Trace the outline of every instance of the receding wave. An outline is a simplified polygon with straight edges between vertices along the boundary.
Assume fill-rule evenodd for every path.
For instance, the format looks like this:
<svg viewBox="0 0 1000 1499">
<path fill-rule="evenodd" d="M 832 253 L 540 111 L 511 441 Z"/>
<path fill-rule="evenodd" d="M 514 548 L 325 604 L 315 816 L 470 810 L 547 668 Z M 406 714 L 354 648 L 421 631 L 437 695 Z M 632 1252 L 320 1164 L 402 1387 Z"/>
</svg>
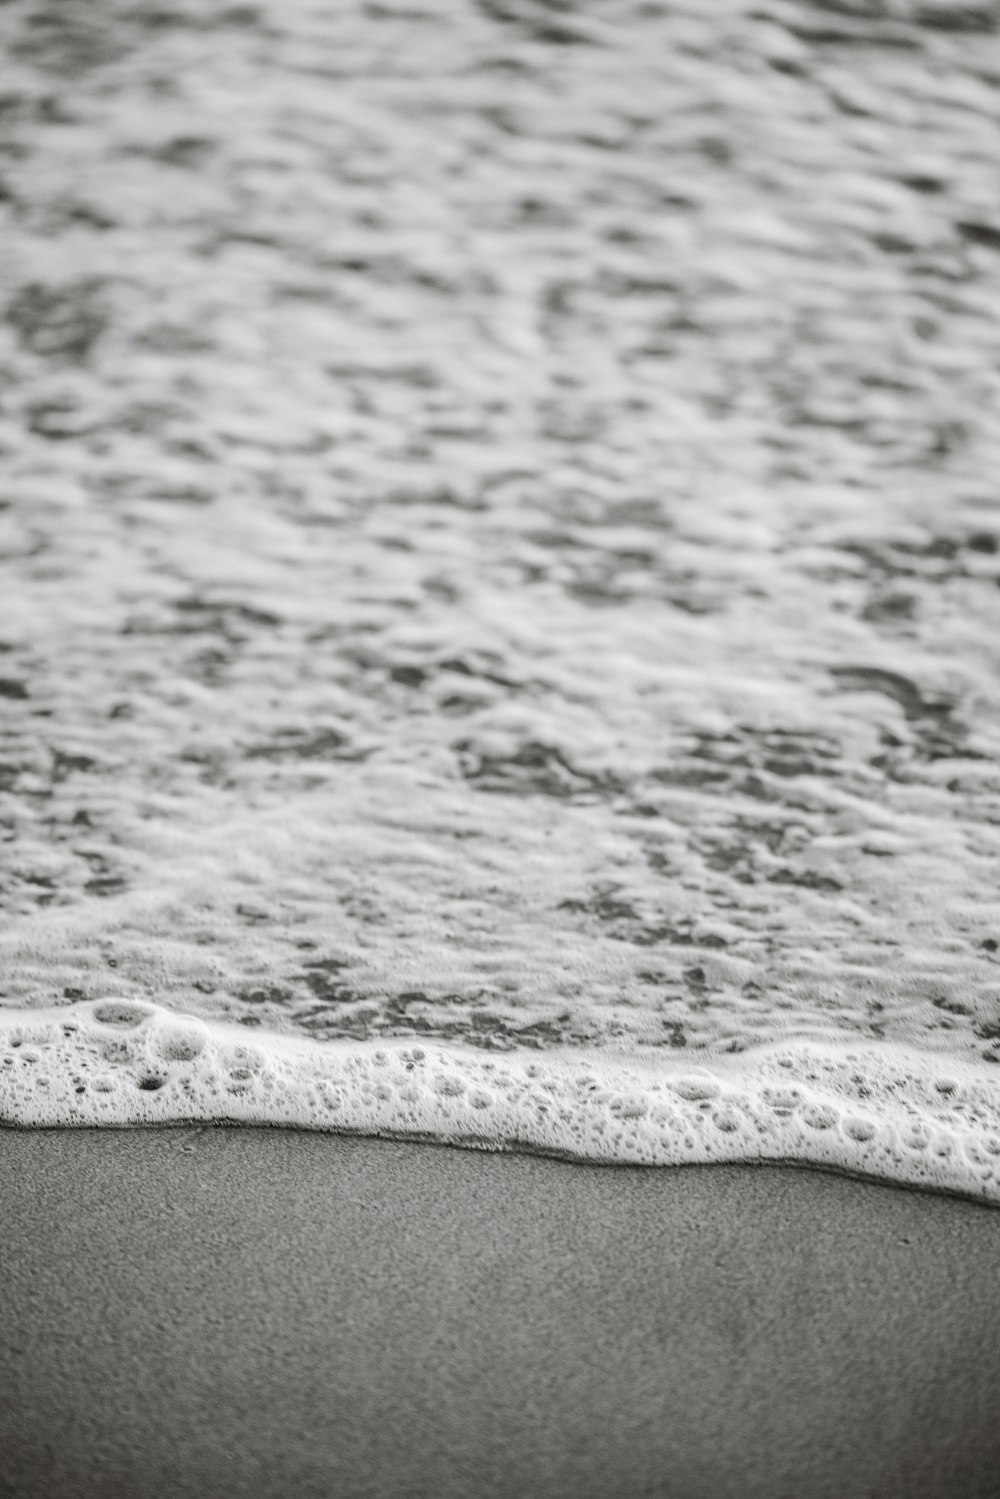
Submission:
<svg viewBox="0 0 1000 1499">
<path fill-rule="evenodd" d="M 492 1150 L 530 1150 L 581 1161 L 655 1165 L 722 1162 L 792 1161 L 1000 1202 L 1000 1085 L 975 1067 L 897 1047 L 801 1041 L 696 1063 L 616 1056 L 606 1051 L 542 1054 L 515 1051 L 496 1059 L 457 1044 L 318 1042 L 274 1035 L 249 1040 L 239 1028 L 179 1015 L 150 1004 L 108 1001 L 0 1017 L 0 1121 L 21 1126 L 166 1125 L 193 1121 L 266 1125 L 436 1140 Z"/>
<path fill-rule="evenodd" d="M 995 1200 L 1000 1070 L 1000 337 L 996 0 L 558 4 L 540 1 L 106 4 L 1 7 L 5 32 L 0 187 L 0 1116 L 21 1125 L 237 1120 L 412 1135 L 609 1161 L 800 1160 Z"/>
</svg>

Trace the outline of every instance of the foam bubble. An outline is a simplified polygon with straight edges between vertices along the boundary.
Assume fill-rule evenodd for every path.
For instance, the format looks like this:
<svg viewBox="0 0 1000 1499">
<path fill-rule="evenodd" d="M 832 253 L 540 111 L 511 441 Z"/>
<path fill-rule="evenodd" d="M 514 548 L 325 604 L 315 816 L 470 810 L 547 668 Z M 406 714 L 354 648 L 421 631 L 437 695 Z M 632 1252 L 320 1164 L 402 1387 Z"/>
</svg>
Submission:
<svg viewBox="0 0 1000 1499">
<path fill-rule="evenodd" d="M 124 1003 L 111 1001 L 94 1005 L 92 1011 L 93 1019 L 103 1025 L 119 1028 L 129 1028 L 137 1026 L 150 1017 L 151 1011 L 149 1006 L 133 1003 Z"/>
<path fill-rule="evenodd" d="M 794 1161 L 974 1196 L 1000 1204 L 1000 1085 L 981 1068 L 883 1043 L 841 1046 L 831 1041 L 804 1041 L 709 1058 L 695 1071 L 661 1052 L 623 1057 L 591 1051 L 505 1054 L 502 1066 L 478 1051 L 446 1043 L 415 1047 L 404 1041 L 327 1043 L 260 1033 L 248 1040 L 244 1028 L 178 1015 L 150 1003 L 85 1001 L 51 1011 L 0 1011 L 0 1121 L 12 1125 L 156 1125 L 213 1121 L 427 1138 L 497 1150 L 528 1148 L 572 1159 L 654 1165 L 732 1161 Z"/>
</svg>

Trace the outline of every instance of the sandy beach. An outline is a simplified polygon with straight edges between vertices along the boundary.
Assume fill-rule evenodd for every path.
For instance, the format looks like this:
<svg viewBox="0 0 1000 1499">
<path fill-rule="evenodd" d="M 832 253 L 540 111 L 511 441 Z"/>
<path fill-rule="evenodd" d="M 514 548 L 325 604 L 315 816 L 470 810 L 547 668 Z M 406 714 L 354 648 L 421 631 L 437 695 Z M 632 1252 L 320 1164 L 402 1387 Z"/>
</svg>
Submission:
<svg viewBox="0 0 1000 1499">
<path fill-rule="evenodd" d="M 1000 0 L 377 0 L 64 4 L 18 0 L 0 11 L 0 1116 L 0 1159 L 0 1499 L 995 1499 L 1000 1493 L 1000 1213 L 943 1191 L 1000 1196 L 1000 218 Z M 425 1137 L 516 1142 L 576 1158 L 700 1164 L 591 1166 L 347 1135 L 397 1130 Z M 865 1183 L 803 1168 L 704 1164 L 722 1155 L 859 1169 Z M 873 1180 L 936 1182 L 938 1197 Z M 241 1117 L 254 1127 L 158 1125 Z"/>
<path fill-rule="evenodd" d="M 0 1192 L 5 1218 L 0 1356 L 0 1493 L 31 1499 L 194 1495 L 410 1499 L 466 1495 L 794 1499 L 798 1496 L 975 1499 L 996 1493 L 1000 1359 L 1000 1215 L 973 1204 L 791 1168 L 604 1168 L 294 1131 L 211 1130 L 2 1132 Z"/>
</svg>

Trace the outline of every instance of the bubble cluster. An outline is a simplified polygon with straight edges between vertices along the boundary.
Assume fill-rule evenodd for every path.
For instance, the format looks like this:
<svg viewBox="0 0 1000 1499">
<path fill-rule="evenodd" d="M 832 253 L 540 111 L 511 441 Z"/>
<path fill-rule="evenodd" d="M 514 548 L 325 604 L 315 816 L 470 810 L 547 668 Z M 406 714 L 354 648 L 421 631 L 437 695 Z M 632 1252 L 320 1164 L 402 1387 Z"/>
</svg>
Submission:
<svg viewBox="0 0 1000 1499">
<path fill-rule="evenodd" d="M 496 1150 L 531 1149 L 563 1158 L 627 1164 L 793 1161 L 1000 1202 L 1000 1087 L 975 1068 L 940 1059 L 884 1043 L 862 1047 L 804 1041 L 713 1058 L 693 1072 L 658 1053 L 621 1058 L 599 1053 L 505 1053 L 501 1062 L 453 1044 L 414 1046 L 403 1040 L 328 1043 L 262 1034 L 249 1041 L 238 1026 L 178 1015 L 150 1003 L 84 1001 L 54 1011 L 0 1012 L 0 1122 L 14 1126 L 165 1125 L 192 1121 L 282 1126 L 438 1140 Z"/>
</svg>

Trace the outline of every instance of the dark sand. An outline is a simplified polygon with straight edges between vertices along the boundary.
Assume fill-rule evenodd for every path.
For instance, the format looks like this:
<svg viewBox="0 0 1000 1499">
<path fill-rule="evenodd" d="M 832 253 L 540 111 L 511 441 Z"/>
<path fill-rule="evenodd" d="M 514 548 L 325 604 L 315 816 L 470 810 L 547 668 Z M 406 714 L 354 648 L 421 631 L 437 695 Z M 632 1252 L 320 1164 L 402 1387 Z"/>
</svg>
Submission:
<svg viewBox="0 0 1000 1499">
<path fill-rule="evenodd" d="M 0 1314 L 0 1495 L 197 1497 L 470 1499 L 474 1496 L 672 1496 L 711 1499 L 894 1496 L 975 1499 L 1000 1493 L 1000 1212 L 972 1204 L 784 1168 L 600 1169 L 424 1146 L 294 1133 L 217 1130 L 0 1132 L 0 1198 L 4 1217 Z"/>
</svg>

